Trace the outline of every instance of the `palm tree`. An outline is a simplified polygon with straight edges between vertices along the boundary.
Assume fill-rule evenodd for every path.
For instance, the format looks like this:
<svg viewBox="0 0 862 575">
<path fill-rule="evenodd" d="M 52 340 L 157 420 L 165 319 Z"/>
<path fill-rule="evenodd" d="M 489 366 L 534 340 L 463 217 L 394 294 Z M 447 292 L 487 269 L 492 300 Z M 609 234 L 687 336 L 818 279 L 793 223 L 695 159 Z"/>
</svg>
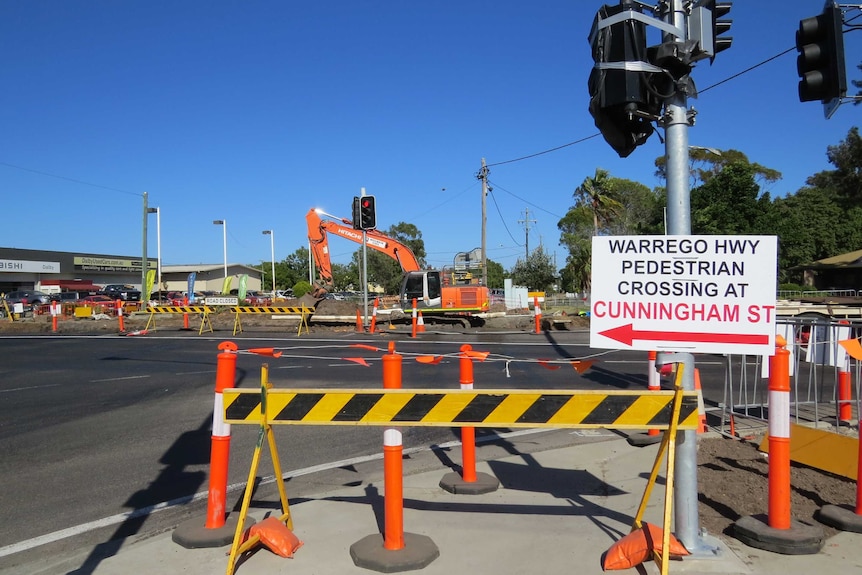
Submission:
<svg viewBox="0 0 862 575">
<path fill-rule="evenodd" d="M 599 235 L 600 226 L 605 227 L 624 210 L 623 204 L 612 196 L 609 179 L 609 171 L 597 168 L 594 176 L 585 178 L 583 182 L 575 191 L 573 195 L 577 204 L 588 206 L 593 215 L 594 231 L 595 235 Z"/>
</svg>

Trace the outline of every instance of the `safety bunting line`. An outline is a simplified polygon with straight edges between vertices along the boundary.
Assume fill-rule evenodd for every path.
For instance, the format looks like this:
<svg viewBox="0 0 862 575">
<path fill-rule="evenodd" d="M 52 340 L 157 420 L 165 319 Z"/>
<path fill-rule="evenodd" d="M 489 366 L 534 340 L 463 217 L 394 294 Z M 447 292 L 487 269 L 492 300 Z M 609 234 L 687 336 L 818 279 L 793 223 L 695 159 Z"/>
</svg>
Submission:
<svg viewBox="0 0 862 575">
<path fill-rule="evenodd" d="M 498 362 L 506 364 L 507 378 L 509 363 L 516 363 L 537 364 L 549 370 L 556 370 L 565 365 L 569 365 L 579 373 L 584 373 L 595 363 L 595 359 L 576 358 L 566 359 L 519 359 L 508 356 L 472 350 L 435 355 L 399 352 L 401 356 L 407 359 L 412 359 L 419 363 L 433 365 L 439 364 L 445 359 L 458 359 L 465 357 L 478 361 L 490 363 Z M 236 351 L 241 354 L 252 354 L 287 359 L 317 359 L 331 361 L 332 356 L 319 356 L 307 354 L 285 354 L 284 350 L 335 348 L 358 348 L 385 354 L 386 350 L 363 344 L 352 344 L 347 346 L 318 346 L 314 347 L 304 346 L 284 348 L 267 347 L 263 348 L 252 348 Z M 375 361 L 380 360 L 380 356 L 372 358 L 354 357 L 343 357 L 339 359 L 369 367 L 367 360 Z M 589 356 L 595 357 L 609 353 L 616 353 L 616 349 Z"/>
<path fill-rule="evenodd" d="M 669 428 L 675 391 L 656 391 L 458 390 L 435 389 L 427 390 L 369 390 L 271 389 L 267 391 L 266 420 L 272 424 L 442 426 L 452 426 L 533 428 L 540 427 L 567 428 L 665 429 Z M 261 424 L 261 394 L 259 390 L 227 388 L 223 392 L 225 422 L 237 424 Z M 682 401 L 678 425 L 680 429 L 696 429 L 699 422 L 697 391 L 681 391 Z"/>
</svg>

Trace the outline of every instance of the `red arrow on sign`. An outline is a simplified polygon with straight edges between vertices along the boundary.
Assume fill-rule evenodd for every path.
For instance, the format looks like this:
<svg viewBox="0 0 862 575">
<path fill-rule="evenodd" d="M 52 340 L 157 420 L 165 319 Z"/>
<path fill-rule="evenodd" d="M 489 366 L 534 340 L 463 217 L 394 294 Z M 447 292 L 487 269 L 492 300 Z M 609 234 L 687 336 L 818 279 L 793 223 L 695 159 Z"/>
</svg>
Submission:
<svg viewBox="0 0 862 575">
<path fill-rule="evenodd" d="M 699 343 L 717 343 L 757 345 L 767 345 L 769 341 L 769 335 L 743 334 L 730 334 L 699 332 L 678 332 L 635 330 L 632 324 L 628 324 L 600 332 L 598 334 L 630 346 L 633 340 L 664 341 L 669 341 Z"/>
</svg>

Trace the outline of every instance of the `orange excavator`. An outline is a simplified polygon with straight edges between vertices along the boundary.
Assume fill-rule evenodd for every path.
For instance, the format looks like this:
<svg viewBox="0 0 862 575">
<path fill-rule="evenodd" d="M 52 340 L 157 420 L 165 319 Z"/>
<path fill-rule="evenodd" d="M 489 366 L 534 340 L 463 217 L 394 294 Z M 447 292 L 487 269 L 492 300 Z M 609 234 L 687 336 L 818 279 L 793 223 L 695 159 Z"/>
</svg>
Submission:
<svg viewBox="0 0 862 575">
<path fill-rule="evenodd" d="M 440 271 L 420 268 L 419 262 L 408 246 L 376 230 L 366 230 L 366 247 L 384 254 L 397 261 L 404 272 L 399 297 L 402 310 L 412 312 L 413 300 L 417 300 L 417 308 L 427 313 L 478 313 L 490 311 L 490 292 L 486 286 L 463 285 L 445 285 Z M 312 208 L 306 216 L 309 242 L 318 272 L 318 278 L 313 296 L 320 299 L 333 286 L 332 271 L 327 234 L 331 233 L 359 244 L 363 242 L 363 231 L 354 229 L 351 220 L 321 219 L 321 212 Z"/>
</svg>

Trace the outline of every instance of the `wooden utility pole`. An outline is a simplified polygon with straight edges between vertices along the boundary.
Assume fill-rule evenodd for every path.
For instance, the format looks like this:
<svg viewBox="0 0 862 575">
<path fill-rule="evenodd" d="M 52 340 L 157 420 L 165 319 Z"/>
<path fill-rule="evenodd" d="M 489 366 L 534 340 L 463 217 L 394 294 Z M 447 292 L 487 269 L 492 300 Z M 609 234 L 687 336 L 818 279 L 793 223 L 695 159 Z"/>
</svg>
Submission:
<svg viewBox="0 0 862 575">
<path fill-rule="evenodd" d="M 488 286 L 487 262 L 486 239 L 486 223 L 487 219 L 486 204 L 486 199 L 488 191 L 487 177 L 489 172 L 487 167 L 485 158 L 482 158 L 482 166 L 480 171 L 476 177 L 481 180 L 482 186 L 482 191 L 481 208 L 482 212 L 481 235 L 482 269 L 482 286 Z"/>
</svg>

